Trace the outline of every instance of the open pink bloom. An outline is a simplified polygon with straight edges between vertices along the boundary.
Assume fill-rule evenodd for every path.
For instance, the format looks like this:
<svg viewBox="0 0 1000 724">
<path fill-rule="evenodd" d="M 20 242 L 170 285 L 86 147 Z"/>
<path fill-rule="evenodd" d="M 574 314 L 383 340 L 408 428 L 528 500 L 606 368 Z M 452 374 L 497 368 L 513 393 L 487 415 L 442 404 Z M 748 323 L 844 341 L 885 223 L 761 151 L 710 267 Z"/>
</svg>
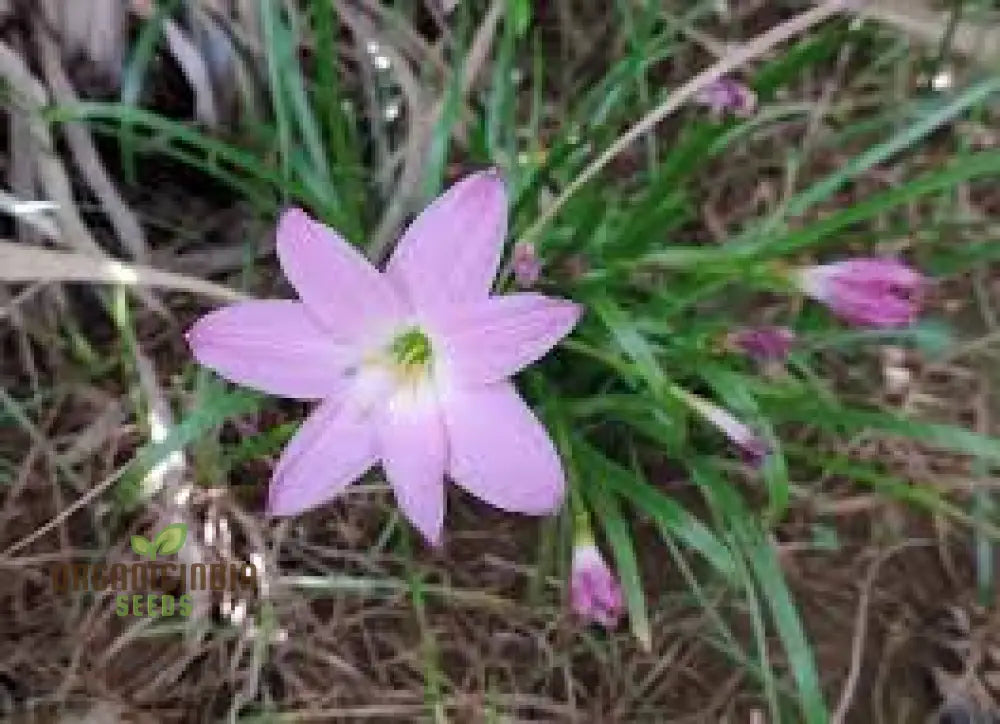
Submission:
<svg viewBox="0 0 1000 724">
<path fill-rule="evenodd" d="M 850 323 L 865 326 L 887 328 L 905 327 L 913 323 L 920 312 L 920 296 L 926 279 L 918 272 L 898 261 L 878 258 L 856 258 L 833 263 L 808 267 L 799 270 L 797 281 L 805 293 L 829 306 L 832 311 Z"/>
<path fill-rule="evenodd" d="M 708 107 L 713 115 L 718 117 L 728 112 L 740 117 L 749 118 L 757 108 L 757 97 L 753 90 L 746 85 L 731 78 L 724 77 L 718 79 L 700 90 L 695 96 L 695 102 Z"/>
<path fill-rule="evenodd" d="M 795 335 L 793 331 L 785 327 L 767 326 L 744 328 L 732 331 L 727 337 L 731 347 L 743 353 L 756 362 L 765 363 L 784 362 L 788 355 L 795 340 Z"/>
<path fill-rule="evenodd" d="M 507 378 L 545 355 L 577 323 L 582 309 L 576 304 L 531 293 L 490 296 L 506 230 L 506 190 L 497 172 L 487 171 L 467 177 L 433 202 L 406 231 L 383 273 L 374 267 L 348 242 L 298 209 L 283 213 L 276 233 L 279 262 L 301 299 L 244 302 L 207 314 L 192 327 L 187 337 L 197 359 L 230 380 L 281 396 L 322 401 L 290 442 L 276 466 L 269 493 L 268 510 L 277 515 L 294 515 L 329 501 L 379 462 L 403 512 L 431 543 L 440 541 L 445 507 L 444 475 L 485 501 L 507 511 L 544 516 L 558 508 L 564 495 L 564 472 L 550 437 Z"/>
<path fill-rule="evenodd" d="M 586 620 L 597 623 L 607 629 L 611 629 L 618 623 L 623 611 L 623 595 L 619 584 L 597 547 L 592 543 L 583 543 L 575 546 L 573 552 L 570 585 L 570 601 L 573 611 Z"/>
</svg>

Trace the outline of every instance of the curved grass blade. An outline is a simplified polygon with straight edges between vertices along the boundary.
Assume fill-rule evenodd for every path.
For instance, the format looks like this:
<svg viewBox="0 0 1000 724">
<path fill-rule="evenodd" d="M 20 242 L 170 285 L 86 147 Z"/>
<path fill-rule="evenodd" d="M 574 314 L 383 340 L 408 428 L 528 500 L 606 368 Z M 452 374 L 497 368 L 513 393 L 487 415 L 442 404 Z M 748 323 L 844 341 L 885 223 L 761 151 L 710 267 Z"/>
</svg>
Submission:
<svg viewBox="0 0 1000 724">
<path fill-rule="evenodd" d="M 962 183 L 983 176 L 992 176 L 1000 173 L 1000 152 L 988 151 L 969 155 L 959 163 L 954 163 L 943 169 L 928 173 L 909 182 L 870 197 L 810 224 L 802 230 L 772 239 L 761 239 L 756 243 L 735 247 L 735 252 L 741 255 L 765 253 L 769 256 L 794 252 L 813 246 L 854 225 L 933 193 L 948 191 Z"/>
<path fill-rule="evenodd" d="M 762 233 L 763 236 L 784 218 L 800 216 L 813 206 L 825 200 L 848 182 L 877 165 L 884 162 L 972 108 L 982 103 L 995 93 L 1000 92 L 1000 76 L 991 76 L 967 88 L 941 107 L 935 108 L 884 142 L 853 158 L 835 173 L 828 176 L 792 198 L 778 216 L 769 221 Z"/>
<path fill-rule="evenodd" d="M 830 717 L 823 697 L 812 649 L 807 639 L 799 616 L 773 548 L 740 497 L 728 482 L 714 471 L 705 461 L 699 460 L 691 463 L 692 479 L 724 515 L 742 554 L 746 557 L 760 590 L 768 604 L 773 622 L 788 658 L 788 667 L 795 682 L 804 721 L 808 724 L 825 724 Z"/>
<path fill-rule="evenodd" d="M 583 470 L 632 502 L 635 507 L 651 517 L 663 535 L 677 539 L 706 559 L 719 574 L 728 579 L 733 576 L 734 564 L 728 549 L 706 525 L 676 502 L 612 461 L 580 439 L 573 445 Z"/>
<path fill-rule="evenodd" d="M 631 630 L 645 652 L 652 651 L 651 632 L 644 591 L 635 551 L 629 529 L 618 502 L 601 481 L 593 481 L 583 487 L 585 497 L 593 509 L 604 531 L 606 537 L 611 547 L 629 615 Z"/>
<path fill-rule="evenodd" d="M 783 396 L 769 401 L 766 407 L 768 415 L 775 420 L 803 422 L 834 431 L 875 429 L 923 441 L 946 449 L 980 458 L 994 465 L 1000 465 L 1000 439 L 945 424 L 915 421 L 887 412 L 863 410 L 831 404 L 817 397 L 803 398 L 791 398 Z"/>
</svg>

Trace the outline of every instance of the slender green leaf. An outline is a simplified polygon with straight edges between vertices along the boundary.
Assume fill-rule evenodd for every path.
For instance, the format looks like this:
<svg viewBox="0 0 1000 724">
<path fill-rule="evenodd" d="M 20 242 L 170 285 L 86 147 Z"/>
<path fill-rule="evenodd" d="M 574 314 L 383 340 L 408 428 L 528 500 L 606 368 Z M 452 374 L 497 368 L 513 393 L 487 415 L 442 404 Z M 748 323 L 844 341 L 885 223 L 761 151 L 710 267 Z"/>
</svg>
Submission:
<svg viewBox="0 0 1000 724">
<path fill-rule="evenodd" d="M 599 481 L 585 487 L 586 498 L 592 506 L 610 544 L 615 560 L 629 616 L 632 632 L 645 651 L 650 651 L 652 646 L 650 627 L 643 587 L 635 551 L 627 524 L 616 499 L 611 495 L 607 486 Z"/>
<path fill-rule="evenodd" d="M 702 556 L 725 578 L 732 577 L 734 564 L 727 548 L 712 532 L 708 527 L 679 504 L 634 475 L 611 461 L 598 451 L 581 441 L 573 447 L 581 461 L 581 470 L 630 500 L 635 507 L 650 516 L 663 533 L 677 539 Z"/>
<path fill-rule="evenodd" d="M 821 687 L 812 650 L 808 642 L 799 616 L 773 548 L 736 492 L 726 481 L 702 461 L 692 464 L 692 478 L 725 514 L 742 552 L 747 558 L 763 595 L 769 606 L 774 624 L 788 657 L 790 673 L 796 684 L 804 720 L 809 724 L 825 724 L 829 718 Z"/>
</svg>

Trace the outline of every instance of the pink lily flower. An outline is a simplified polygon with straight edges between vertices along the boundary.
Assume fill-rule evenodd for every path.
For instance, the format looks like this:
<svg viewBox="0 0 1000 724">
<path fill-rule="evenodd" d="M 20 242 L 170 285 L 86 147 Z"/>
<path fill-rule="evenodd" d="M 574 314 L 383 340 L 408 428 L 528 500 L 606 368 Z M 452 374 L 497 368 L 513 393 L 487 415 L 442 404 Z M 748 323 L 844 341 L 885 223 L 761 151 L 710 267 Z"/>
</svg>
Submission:
<svg viewBox="0 0 1000 724">
<path fill-rule="evenodd" d="M 570 603 L 574 612 L 584 619 L 598 624 L 609 630 L 616 626 L 623 612 L 624 604 L 623 595 L 620 585 L 596 546 L 593 542 L 583 542 L 574 546 L 572 560 L 570 582 Z"/>
<path fill-rule="evenodd" d="M 798 269 L 796 281 L 804 293 L 824 303 L 836 314 L 851 323 L 869 327 L 895 328 L 908 326 L 916 320 L 920 310 L 920 296 L 926 281 L 921 274 L 899 261 L 877 258 L 857 258 Z"/>
<path fill-rule="evenodd" d="M 548 515 L 561 505 L 565 486 L 563 467 L 548 434 L 508 378 L 543 356 L 576 325 L 582 311 L 578 304 L 531 293 L 490 296 L 506 230 L 506 188 L 497 171 L 486 171 L 465 178 L 432 203 L 406 231 L 382 273 L 336 233 L 295 208 L 282 214 L 276 234 L 280 265 L 301 299 L 242 302 L 201 318 L 187 334 L 196 359 L 232 381 L 278 395 L 321 402 L 287 446 L 274 471 L 267 508 L 272 515 L 294 515 L 328 502 L 379 462 L 404 514 L 431 544 L 440 542 L 445 508 L 445 475 L 473 494 L 500 509 L 532 515 Z"/>
</svg>

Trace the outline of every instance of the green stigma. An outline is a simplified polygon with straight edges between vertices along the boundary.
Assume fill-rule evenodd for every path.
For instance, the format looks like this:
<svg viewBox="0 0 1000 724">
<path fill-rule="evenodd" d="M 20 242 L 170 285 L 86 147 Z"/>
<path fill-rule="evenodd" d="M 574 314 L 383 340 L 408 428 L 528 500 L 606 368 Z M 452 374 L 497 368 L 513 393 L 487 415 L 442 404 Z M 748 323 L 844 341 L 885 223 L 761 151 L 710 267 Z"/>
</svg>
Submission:
<svg viewBox="0 0 1000 724">
<path fill-rule="evenodd" d="M 432 349 L 430 340 L 424 332 L 417 328 L 412 328 L 402 333 L 394 339 L 390 347 L 390 352 L 393 362 L 405 372 L 410 373 L 418 372 L 430 364 L 432 356 Z"/>
</svg>

